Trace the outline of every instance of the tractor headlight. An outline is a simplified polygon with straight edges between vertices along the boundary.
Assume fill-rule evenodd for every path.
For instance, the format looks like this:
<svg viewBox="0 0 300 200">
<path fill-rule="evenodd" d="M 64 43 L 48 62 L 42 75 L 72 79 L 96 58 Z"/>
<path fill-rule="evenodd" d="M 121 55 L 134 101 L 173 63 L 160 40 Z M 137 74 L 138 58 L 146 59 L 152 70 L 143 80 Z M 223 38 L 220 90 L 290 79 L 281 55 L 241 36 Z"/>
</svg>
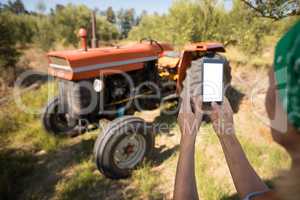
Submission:
<svg viewBox="0 0 300 200">
<path fill-rule="evenodd" d="M 99 79 L 95 79 L 93 85 L 95 91 L 97 92 L 101 92 L 104 88 L 104 84 L 103 80 Z"/>
</svg>

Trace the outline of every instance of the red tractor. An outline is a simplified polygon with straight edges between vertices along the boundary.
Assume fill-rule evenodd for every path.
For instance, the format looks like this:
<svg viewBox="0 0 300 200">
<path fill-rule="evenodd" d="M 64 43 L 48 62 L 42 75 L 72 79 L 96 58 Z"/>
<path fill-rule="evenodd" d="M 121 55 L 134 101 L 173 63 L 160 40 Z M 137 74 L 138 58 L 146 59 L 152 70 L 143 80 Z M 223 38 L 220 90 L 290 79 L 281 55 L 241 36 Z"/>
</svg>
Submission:
<svg viewBox="0 0 300 200">
<path fill-rule="evenodd" d="M 187 73 L 196 75 L 201 67 L 204 58 L 221 59 L 226 63 L 224 70 L 224 82 L 229 83 L 231 78 L 230 73 L 230 68 L 225 58 L 217 54 L 225 51 L 223 45 L 218 43 L 197 43 L 186 46 L 182 52 L 175 52 L 171 45 L 151 40 L 142 40 L 135 44 L 103 48 L 86 48 L 86 32 L 81 30 L 83 48 L 76 50 L 52 52 L 48 54 L 49 64 L 49 74 L 59 79 L 59 95 L 47 104 L 42 117 L 42 122 L 47 132 L 60 136 L 75 136 L 86 131 L 89 124 L 99 123 L 99 119 L 106 117 L 114 119 L 99 137 L 95 144 L 94 152 L 98 169 L 106 176 L 112 178 L 123 178 L 129 176 L 132 170 L 142 162 L 145 157 L 149 156 L 154 146 L 154 135 L 151 125 L 147 124 L 143 119 L 132 116 L 133 111 L 146 109 L 154 106 L 164 98 L 178 97 Z"/>
</svg>

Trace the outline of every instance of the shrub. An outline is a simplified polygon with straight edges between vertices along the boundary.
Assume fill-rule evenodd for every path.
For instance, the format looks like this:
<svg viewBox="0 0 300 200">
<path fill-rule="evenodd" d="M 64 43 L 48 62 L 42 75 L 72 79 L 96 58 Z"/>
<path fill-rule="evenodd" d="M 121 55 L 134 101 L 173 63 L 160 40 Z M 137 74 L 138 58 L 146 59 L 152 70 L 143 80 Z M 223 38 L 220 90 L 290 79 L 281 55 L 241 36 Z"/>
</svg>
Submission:
<svg viewBox="0 0 300 200">
<path fill-rule="evenodd" d="M 0 75 L 3 75 L 3 71 L 10 70 L 14 70 L 18 59 L 20 55 L 20 54 L 16 49 L 15 45 L 16 45 L 15 35 L 15 31 L 14 26 L 15 26 L 10 19 L 10 15 L 9 11 L 4 13 L 0 13 Z M 6 79 L 7 81 L 7 77 L 0 76 Z"/>
<path fill-rule="evenodd" d="M 239 47 L 249 54 L 258 53 L 261 49 L 264 36 L 270 33 L 272 22 L 268 19 L 262 19 L 255 17 L 254 13 L 242 4 L 238 0 L 234 1 L 233 9 L 229 12 L 224 9 L 217 1 L 213 0 L 194 1 L 190 0 L 188 1 L 178 0 L 174 2 L 167 15 L 149 15 L 143 18 L 138 26 L 133 29 L 129 34 L 129 38 L 135 40 L 151 36 L 156 39 L 170 42 L 176 45 L 181 46 L 189 42 L 208 41 L 218 41 L 226 44 L 232 42 L 239 45 Z"/>
</svg>

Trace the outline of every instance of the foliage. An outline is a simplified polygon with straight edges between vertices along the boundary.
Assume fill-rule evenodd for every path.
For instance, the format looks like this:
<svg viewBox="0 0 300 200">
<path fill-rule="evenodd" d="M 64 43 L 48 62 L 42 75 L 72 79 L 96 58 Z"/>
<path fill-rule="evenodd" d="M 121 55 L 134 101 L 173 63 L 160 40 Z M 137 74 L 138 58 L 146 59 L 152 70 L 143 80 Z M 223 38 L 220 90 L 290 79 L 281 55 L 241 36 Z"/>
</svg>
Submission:
<svg viewBox="0 0 300 200">
<path fill-rule="evenodd" d="M 189 42 L 206 41 L 217 41 L 225 43 L 225 44 L 230 43 L 238 44 L 240 48 L 249 53 L 257 53 L 261 49 L 264 36 L 270 33 L 270 21 L 266 19 L 262 19 L 256 18 L 253 12 L 245 6 L 241 4 L 239 0 L 235 0 L 233 9 L 229 12 L 225 11 L 222 5 L 218 4 L 218 1 L 214 0 L 208 0 L 188 1 L 178 0 L 174 2 L 167 15 L 148 15 L 142 19 L 139 25 L 133 28 L 129 35 L 129 38 L 135 40 L 146 37 L 151 37 L 158 40 L 162 40 L 170 42 L 176 45 L 181 46 Z"/>
<path fill-rule="evenodd" d="M 53 32 L 53 23 L 50 17 L 46 16 L 40 16 L 36 22 L 36 28 L 34 36 L 34 43 L 39 47 L 44 50 L 48 50 L 53 47 L 54 44 L 57 38 L 55 32 Z"/>
<path fill-rule="evenodd" d="M 140 15 L 136 17 L 136 25 L 140 25 L 139 24 L 143 18 L 144 17 L 148 15 L 147 11 L 145 10 L 143 10 Z"/>
<path fill-rule="evenodd" d="M 15 32 L 11 25 L 10 16 L 5 14 L 6 13 L 1 13 L 0 16 L 0 66 L 0 70 L 4 70 L 8 68 L 14 67 L 17 61 L 19 54 L 15 47 L 16 43 L 15 36 Z"/>
<path fill-rule="evenodd" d="M 119 35 L 119 33 L 117 27 L 112 24 L 105 19 L 105 17 L 101 16 L 97 16 L 97 30 L 96 35 L 99 40 L 104 41 L 109 41 L 118 39 Z"/>
<path fill-rule="evenodd" d="M 55 14 L 53 17 L 53 24 L 55 24 L 56 33 L 61 41 L 65 44 L 71 44 L 75 46 L 77 46 L 78 41 L 78 37 L 77 34 L 79 29 L 83 27 L 87 29 L 89 25 L 91 20 L 90 14 L 90 10 L 85 6 L 83 5 L 77 6 L 70 4 L 69 4 L 62 9 L 56 10 Z"/>
<path fill-rule="evenodd" d="M 235 1 L 233 9 L 229 14 L 229 18 L 228 25 L 230 34 L 228 34 L 228 41 L 232 41 L 239 47 L 246 52 L 253 54 L 258 53 L 262 50 L 263 46 L 263 42 L 264 36 L 269 35 L 272 28 L 272 24 L 269 19 L 259 18 L 255 17 L 255 14 L 249 9 L 239 1 Z"/>
<path fill-rule="evenodd" d="M 108 7 L 108 9 L 106 11 L 106 20 L 111 23 L 114 24 L 116 23 L 116 16 L 114 10 L 113 11 L 112 7 Z"/>
<path fill-rule="evenodd" d="M 296 15 L 300 15 L 300 1 L 298 0 L 288 0 L 290 1 L 284 0 L 278 0 L 274 1 L 264 0 L 256 1 L 258 0 L 242 0 L 245 4 L 256 12 L 261 16 L 277 20 L 290 16 Z"/>
<path fill-rule="evenodd" d="M 139 25 L 140 26 L 133 27 L 129 34 L 129 39 L 136 40 L 138 40 L 144 38 L 148 38 L 159 39 L 163 40 L 168 41 L 165 34 L 167 32 L 165 22 L 166 22 L 166 18 L 165 16 L 153 15 L 146 15 L 141 21 Z"/>
<path fill-rule="evenodd" d="M 223 21 L 226 17 L 225 12 L 220 6 L 216 5 L 216 1 L 205 0 L 200 2 L 176 0 L 170 9 L 168 14 L 163 16 L 155 15 L 148 15 L 142 19 L 138 27 L 136 27 L 130 32 L 129 38 L 134 39 L 150 36 L 156 39 L 168 41 L 176 45 L 181 46 L 188 42 L 192 42 L 204 40 L 224 40 L 224 35 L 219 32 L 223 30 L 219 28 L 223 24 Z M 149 32 L 151 34 L 146 34 Z"/>
<path fill-rule="evenodd" d="M 8 10 L 15 10 L 14 6 L 10 5 L 4 5 L 1 11 L 1 20 L 5 20 L 5 24 L 2 24 L 9 28 L 9 34 L 3 33 L 1 39 L 10 41 L 14 40 L 12 46 L 19 44 L 23 46 L 27 44 L 33 43 L 45 50 L 51 49 L 56 42 L 60 43 L 61 42 L 65 45 L 70 45 L 77 46 L 79 41 L 77 34 L 80 28 L 86 28 L 90 33 L 91 29 L 91 10 L 83 5 L 76 6 L 76 5 L 69 4 L 65 6 L 57 5 L 55 9 L 52 9 L 50 15 L 36 14 L 29 14 L 26 10 L 26 13 L 19 12 L 18 15 Z M 119 34 L 116 26 L 107 21 L 104 17 L 97 15 L 97 33 L 98 39 L 108 41 L 117 39 Z M 45 4 L 41 1 L 38 4 L 40 13 L 43 13 L 45 9 Z M 13 56 L 13 52 L 9 54 Z"/>
<path fill-rule="evenodd" d="M 81 5 L 77 6 L 70 4 L 63 7 L 59 7 L 55 10 L 50 19 L 53 21 L 49 24 L 56 27 L 56 40 L 61 41 L 66 45 L 70 44 L 74 46 L 78 46 L 79 39 L 77 35 L 79 29 L 83 27 L 87 29 L 89 33 L 91 30 L 91 10 L 85 6 Z M 118 33 L 117 28 L 103 17 L 98 15 L 97 18 L 97 34 L 99 39 L 107 41 L 115 39 L 118 37 Z"/>
<path fill-rule="evenodd" d="M 21 0 L 17 0 L 13 1 L 9 0 L 7 3 L 2 6 L 4 11 L 10 11 L 16 14 L 21 14 L 28 13 L 28 11 L 26 10 L 24 5 L 22 1 Z"/>
<path fill-rule="evenodd" d="M 121 38 L 127 38 L 130 31 L 135 24 L 136 23 L 135 18 L 135 10 L 133 9 L 128 9 L 126 10 L 122 9 L 118 11 L 118 18 L 120 29 Z"/>
</svg>

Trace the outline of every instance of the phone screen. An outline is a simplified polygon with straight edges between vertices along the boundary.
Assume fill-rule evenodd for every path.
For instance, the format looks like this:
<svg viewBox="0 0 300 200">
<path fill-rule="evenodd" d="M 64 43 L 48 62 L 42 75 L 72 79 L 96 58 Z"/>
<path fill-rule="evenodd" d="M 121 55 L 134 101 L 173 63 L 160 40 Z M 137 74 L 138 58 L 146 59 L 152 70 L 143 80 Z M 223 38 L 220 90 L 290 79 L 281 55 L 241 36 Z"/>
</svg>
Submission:
<svg viewBox="0 0 300 200">
<path fill-rule="evenodd" d="M 224 63 L 222 60 L 214 59 L 206 59 L 208 60 L 204 60 L 203 69 L 203 87 L 202 85 L 203 91 L 203 102 L 222 102 L 223 100 L 223 92 L 224 88 L 223 79 L 223 73 Z"/>
</svg>

